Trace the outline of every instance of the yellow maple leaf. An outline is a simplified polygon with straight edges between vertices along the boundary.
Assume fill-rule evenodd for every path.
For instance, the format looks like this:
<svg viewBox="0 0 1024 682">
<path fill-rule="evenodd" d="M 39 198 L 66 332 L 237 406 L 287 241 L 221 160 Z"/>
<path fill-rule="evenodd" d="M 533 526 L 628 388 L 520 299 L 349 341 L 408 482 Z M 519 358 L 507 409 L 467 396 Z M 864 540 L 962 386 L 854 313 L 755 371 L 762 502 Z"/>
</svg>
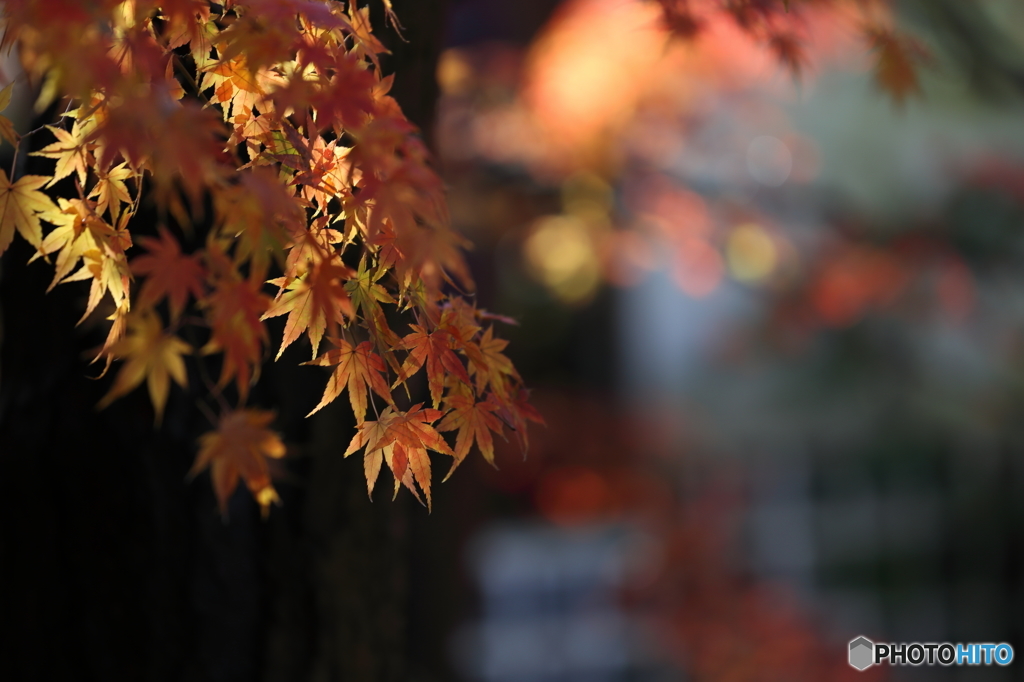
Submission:
<svg viewBox="0 0 1024 682">
<path fill-rule="evenodd" d="M 76 120 L 70 132 L 55 126 L 45 126 L 56 137 L 57 141 L 30 155 L 47 157 L 56 160 L 56 166 L 53 176 L 48 179 L 48 187 L 75 171 L 80 184 L 84 187 L 86 183 L 87 171 L 90 166 L 90 161 L 86 133 Z"/>
<path fill-rule="evenodd" d="M 76 241 L 69 242 L 70 236 L 66 234 L 61 239 L 64 245 L 70 244 L 69 259 L 74 258 L 80 252 L 81 266 L 76 272 L 64 278 L 63 282 L 79 281 L 92 279 L 89 297 L 85 311 L 80 321 L 84 321 L 95 309 L 105 294 L 109 293 L 116 307 L 129 299 L 131 273 L 124 250 L 132 246 L 131 236 L 126 227 L 130 214 L 126 212 L 122 214 L 117 227 L 112 226 L 97 217 L 93 211 L 79 200 L 72 200 L 66 203 L 62 200 L 63 213 L 77 213 L 82 218 L 85 231 Z M 66 216 L 54 215 L 54 221 L 68 221 Z"/>
<path fill-rule="evenodd" d="M 60 208 L 45 215 L 45 219 L 56 226 L 38 246 L 38 253 L 32 259 L 57 252 L 54 277 L 48 290 L 60 283 L 92 279 L 89 298 L 82 321 L 91 314 L 108 291 L 116 307 L 129 307 L 130 272 L 124 251 L 131 246 L 131 236 L 125 225 L 131 214 L 123 212 L 116 228 L 99 218 L 87 202 L 79 199 L 68 200 L 59 197 Z"/>
<path fill-rule="evenodd" d="M 165 333 L 158 318 L 149 312 L 139 315 L 130 315 L 127 321 L 129 332 L 126 337 L 112 344 L 109 351 L 111 356 L 126 359 L 110 390 L 97 406 L 103 408 L 110 404 L 113 400 L 130 392 L 145 379 L 158 424 L 161 420 L 172 378 L 179 386 L 186 387 L 187 377 L 182 354 L 191 352 L 191 347 L 178 337 Z"/>
<path fill-rule="evenodd" d="M 57 207 L 49 197 L 39 190 L 50 179 L 44 176 L 26 175 L 11 184 L 6 173 L 0 168 L 0 255 L 6 250 L 12 241 L 15 229 L 31 244 L 38 249 L 42 242 L 42 230 L 40 222 L 40 214 L 57 212 Z"/>
<path fill-rule="evenodd" d="M 48 233 L 30 262 L 43 255 L 48 255 L 58 252 L 55 264 L 55 271 L 53 279 L 47 290 L 49 291 L 71 273 L 80 262 L 85 252 L 97 248 L 87 228 L 80 201 L 59 198 L 59 212 L 48 214 L 46 219 L 55 225 L 54 229 Z"/>
<path fill-rule="evenodd" d="M 120 214 L 120 203 L 130 204 L 132 201 L 124 181 L 133 176 L 132 171 L 126 167 L 126 163 L 122 163 L 108 171 L 99 173 L 97 181 L 88 196 L 97 200 L 96 213 L 101 216 L 109 207 L 112 222 L 117 222 Z"/>
</svg>

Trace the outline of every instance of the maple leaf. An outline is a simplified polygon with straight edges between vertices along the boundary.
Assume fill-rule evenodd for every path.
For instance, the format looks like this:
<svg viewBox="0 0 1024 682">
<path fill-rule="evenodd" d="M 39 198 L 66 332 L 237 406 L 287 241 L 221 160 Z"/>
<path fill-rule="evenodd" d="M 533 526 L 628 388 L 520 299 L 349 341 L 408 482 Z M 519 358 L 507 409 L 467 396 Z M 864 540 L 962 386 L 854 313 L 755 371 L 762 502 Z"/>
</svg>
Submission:
<svg viewBox="0 0 1024 682">
<path fill-rule="evenodd" d="M 0 137 L 7 140 L 15 147 L 19 144 L 20 136 L 17 132 L 12 121 L 5 116 L 0 116 Z M 12 97 L 14 82 L 12 81 L 0 91 L 0 111 L 5 110 L 10 103 Z"/>
<path fill-rule="evenodd" d="M 367 243 L 377 245 L 387 222 L 391 223 L 393 234 L 388 236 L 403 257 L 394 264 L 399 281 L 404 283 L 412 277 L 421 278 L 430 289 L 437 290 L 444 279 L 450 281 L 449 275 L 454 275 L 464 288 L 472 289 L 472 281 L 459 249 L 468 246 L 468 242 L 450 229 L 440 179 L 426 163 L 426 150 L 411 138 L 408 123 L 401 114 L 389 111 L 386 115 L 379 115 L 353 133 L 356 143 L 350 154 L 355 164 L 363 167 L 358 194 L 349 202 L 348 211 L 357 216 Z"/>
<path fill-rule="evenodd" d="M 444 454 L 455 456 L 453 452 L 438 431 L 429 425 L 442 416 L 443 412 L 433 409 L 422 409 L 419 403 L 404 413 L 396 411 L 396 417 L 392 422 L 388 431 L 394 437 L 394 452 L 389 464 L 395 477 L 395 495 L 401 482 L 415 494 L 415 490 L 406 476 L 411 471 L 412 478 L 423 491 L 427 501 L 428 510 L 432 509 L 431 486 L 431 470 L 428 449 Z M 402 468 L 403 460 L 408 466 L 407 471 Z"/>
<path fill-rule="evenodd" d="M 380 471 L 384 457 L 383 449 L 392 447 L 391 441 L 386 440 L 389 426 L 395 413 L 392 407 L 388 405 L 376 421 L 368 420 L 359 424 L 357 430 L 343 456 L 347 457 L 362 448 L 366 448 L 364 455 L 364 472 L 367 483 L 368 495 L 372 498 L 372 492 Z"/>
<path fill-rule="evenodd" d="M 247 119 L 253 116 L 252 109 L 265 95 L 258 78 L 248 67 L 245 58 L 237 58 L 229 60 L 222 60 L 211 65 L 202 75 L 199 86 L 201 90 L 214 89 L 214 93 L 209 100 L 211 104 L 222 104 L 224 120 L 240 115 Z"/>
<path fill-rule="evenodd" d="M 148 253 L 134 258 L 131 263 L 132 273 L 145 276 L 139 296 L 139 304 L 144 307 L 154 305 L 165 297 L 168 299 L 172 319 L 177 320 L 184 309 L 190 294 L 198 300 L 204 296 L 203 282 L 205 277 L 205 270 L 196 255 L 183 255 L 178 241 L 162 226 L 159 231 L 159 239 L 148 237 L 140 238 L 140 245 L 147 249 Z"/>
<path fill-rule="evenodd" d="M 46 214 L 46 219 L 57 227 L 47 235 L 40 246 L 37 255 L 47 255 L 59 250 L 55 265 L 55 274 L 48 291 L 61 282 L 71 282 L 93 278 L 90 293 L 83 320 L 95 309 L 103 295 L 109 291 L 116 307 L 127 307 L 130 275 L 124 251 L 131 246 L 131 237 L 124 225 L 128 215 L 123 214 L 118 228 L 114 228 L 98 218 L 88 202 L 77 199 L 70 200 L 59 198 L 60 211 Z M 81 262 L 82 266 L 75 274 L 70 274 L 73 268 Z"/>
<path fill-rule="evenodd" d="M 323 29 L 341 28 L 344 24 L 324 3 L 313 0 L 250 0 L 244 4 L 246 11 L 241 14 L 241 19 L 221 33 L 218 47 L 225 59 L 244 53 L 255 66 L 269 65 L 282 60 L 297 46 L 296 15 L 300 14 Z"/>
<path fill-rule="evenodd" d="M 545 426 L 546 422 L 536 408 L 529 403 L 529 393 L 525 388 L 519 387 L 513 394 L 506 399 L 499 398 L 495 393 L 488 394 L 488 401 L 493 402 L 497 407 L 496 413 L 511 430 L 514 437 L 518 443 L 525 458 L 529 445 L 527 420 Z"/>
<path fill-rule="evenodd" d="M 368 331 L 378 348 L 393 348 L 401 345 L 401 341 L 389 326 L 380 303 L 397 304 L 394 299 L 383 286 L 377 283 L 386 272 L 381 268 L 372 273 L 364 259 L 359 264 L 357 274 L 345 283 L 345 289 L 349 294 L 353 304 L 368 324 Z M 389 354 L 387 358 L 397 370 L 397 365 Z"/>
<path fill-rule="evenodd" d="M 312 347 L 312 356 L 316 357 L 321 340 L 329 325 L 335 328 L 345 323 L 345 317 L 354 318 L 355 314 L 348 295 L 340 282 L 341 278 L 350 276 L 354 271 L 335 260 L 317 262 L 304 277 L 293 279 L 289 282 L 287 277 L 277 278 L 269 282 L 282 288 L 275 303 L 262 317 L 261 321 L 288 313 L 281 345 L 276 358 L 280 358 L 283 352 L 303 331 L 307 331 Z"/>
<path fill-rule="evenodd" d="M 868 30 L 868 39 L 877 53 L 877 60 L 875 70 L 875 79 L 879 86 L 891 95 L 896 104 L 902 104 L 907 96 L 920 91 L 920 85 L 917 74 L 917 67 L 929 60 L 930 56 L 922 44 L 906 36 L 901 36 L 890 30 L 878 28 Z"/>
<path fill-rule="evenodd" d="M 442 416 L 442 412 L 434 409 L 423 409 L 421 404 L 416 404 L 405 413 L 388 406 L 376 422 L 368 421 L 362 424 L 345 452 L 346 457 L 365 447 L 364 462 L 368 491 L 371 495 L 381 467 L 382 460 L 386 461 L 395 478 L 395 494 L 402 483 L 418 497 L 414 482 L 422 489 L 426 498 L 428 509 L 432 507 L 431 486 L 431 472 L 428 449 L 454 457 L 453 452 L 440 434 L 431 424 Z"/>
<path fill-rule="evenodd" d="M 266 169 L 256 169 L 236 175 L 242 181 L 229 188 L 217 191 L 214 202 L 220 224 L 219 232 L 225 243 L 235 243 L 234 259 L 237 264 L 248 260 L 250 264 L 250 275 L 263 280 L 272 257 L 280 257 L 284 244 L 289 241 L 289 236 L 305 229 L 305 214 L 285 187 Z"/>
<path fill-rule="evenodd" d="M 364 258 L 359 265 L 356 274 L 346 282 L 345 287 L 351 298 L 353 303 L 366 319 L 374 319 L 378 314 L 382 314 L 380 302 L 395 304 L 395 301 L 383 286 L 377 283 L 385 273 L 382 269 L 371 273 Z"/>
<path fill-rule="evenodd" d="M 260 505 L 264 517 L 268 512 L 270 503 L 280 501 L 271 483 L 267 458 L 279 459 L 285 455 L 286 449 L 279 436 L 267 428 L 276 416 L 273 412 L 254 409 L 241 409 L 225 413 L 219 420 L 216 431 L 206 433 L 200 437 L 200 449 L 189 476 L 194 476 L 210 467 L 213 486 L 222 515 L 227 514 L 227 502 L 241 477 Z"/>
<path fill-rule="evenodd" d="M 160 4 L 161 17 L 166 23 L 164 34 L 167 48 L 172 50 L 200 39 L 203 27 L 210 17 L 210 7 L 206 0 L 164 0 Z"/>
<path fill-rule="evenodd" d="M 111 220 L 116 223 L 119 217 L 121 203 L 130 204 L 131 199 L 124 181 L 133 175 L 132 171 L 123 163 L 107 171 L 99 173 L 97 181 L 89 194 L 89 198 L 96 197 L 97 201 L 96 212 L 101 215 L 109 208 Z"/>
<path fill-rule="evenodd" d="M 467 345 L 467 354 L 470 360 L 470 364 L 476 378 L 477 392 L 481 394 L 488 383 L 493 391 L 503 396 L 505 392 L 504 376 L 519 377 L 511 361 L 500 352 L 508 345 L 508 341 L 493 336 L 493 327 L 489 327 L 474 348 L 472 343 Z"/>
<path fill-rule="evenodd" d="M 62 280 L 67 283 L 92 278 L 91 287 L 86 309 L 79 323 L 87 318 L 95 309 L 104 295 L 109 292 L 116 307 L 128 299 L 131 274 L 124 251 L 132 245 L 130 234 L 125 226 L 128 216 L 124 214 L 118 226 L 114 227 L 99 219 L 85 202 L 73 200 L 66 204 L 65 212 L 78 213 L 85 227 L 85 249 L 81 254 L 81 269 Z"/>
<path fill-rule="evenodd" d="M 299 225 L 293 226 L 291 243 L 287 246 L 287 254 L 284 269 L 286 283 L 305 275 L 318 263 L 326 261 L 334 261 L 337 266 L 338 255 L 332 246 L 343 241 L 339 232 L 327 227 L 329 220 L 328 216 L 320 216 L 314 220 L 308 229 Z M 348 270 L 346 277 L 353 275 L 354 271 Z"/>
<path fill-rule="evenodd" d="M 30 155 L 56 159 L 56 167 L 53 175 L 46 186 L 51 186 L 63 178 L 75 172 L 82 187 L 86 185 L 87 170 L 90 165 L 87 136 L 77 120 L 73 123 L 71 132 L 55 126 L 45 126 L 56 137 L 57 141 Z"/>
<path fill-rule="evenodd" d="M 55 274 L 47 290 L 49 291 L 73 271 L 86 251 L 96 248 L 95 242 L 88 234 L 83 213 L 79 210 L 79 206 L 63 198 L 59 198 L 61 212 L 48 214 L 47 220 L 55 225 L 55 229 L 48 233 L 42 242 L 37 253 L 33 256 L 30 262 L 42 255 L 49 255 L 59 250 L 55 265 Z"/>
<path fill-rule="evenodd" d="M 0 255 L 6 250 L 12 241 L 15 229 L 33 246 L 39 249 L 42 242 L 42 231 L 39 217 L 59 211 L 51 198 L 38 190 L 47 183 L 48 177 L 27 174 L 11 184 L 6 173 L 0 168 Z"/>
<path fill-rule="evenodd" d="M 310 150 L 311 164 L 308 169 L 302 168 L 293 182 L 302 188 L 303 196 L 317 207 L 318 213 L 327 211 L 329 201 L 333 198 L 351 192 L 351 182 L 359 178 L 346 158 L 350 148 L 339 146 L 337 139 L 326 144 L 321 136 L 316 136 Z"/>
<path fill-rule="evenodd" d="M 191 297 L 196 298 L 210 333 L 202 353 L 223 352 L 219 387 L 234 379 L 243 402 L 264 360 L 267 318 L 288 316 L 278 355 L 304 333 L 311 341 L 313 364 L 335 366 L 317 411 L 347 389 L 365 444 L 364 467 L 370 491 L 385 462 L 396 481 L 432 506 L 429 450 L 462 459 L 474 441 L 492 462 L 491 431 L 501 432 L 499 417 L 525 442 L 525 423 L 534 419 L 501 341 L 479 327 L 484 316 L 467 303 L 441 293 L 442 282 L 472 286 L 460 249 L 468 244 L 450 228 L 443 187 L 417 131 L 389 93 L 394 76 L 382 77 L 379 56 L 388 51 L 371 31 L 368 8 L 322 0 L 178 0 L 85 2 L 6 2 L 4 47 L 18 42 L 24 71 L 39 84 L 38 110 L 68 96 L 70 107 L 48 128 L 56 140 L 34 154 L 56 162 L 51 176 L 0 177 L 0 254 L 19 231 L 42 258 L 56 253 L 53 283 L 91 281 L 83 319 L 109 294 L 114 306 L 109 333 L 98 358 L 125 360 L 102 405 L 146 382 L 159 420 L 173 380 L 184 385 L 183 342 L 164 328 L 154 307 L 165 298 L 175 330 Z M 267 458 L 283 455 L 283 444 L 268 428 L 272 415 L 254 409 L 225 413 L 214 433 L 206 434 L 193 473 L 210 467 L 221 510 L 241 475 L 264 508 L 277 497 L 269 481 Z M 147 252 L 128 263 L 125 253 L 132 243 L 129 225 L 142 197 L 143 179 L 158 208 L 187 230 L 194 222 L 213 223 L 206 245 L 187 256 L 168 231 L 141 241 Z M 425 367 L 433 408 L 396 409 L 388 385 L 388 365 L 402 382 Z M 41 190 L 73 175 L 79 198 L 59 200 L 59 208 Z M 417 323 L 403 341 L 390 329 L 388 317 L 414 309 Z M 375 423 L 364 422 L 371 390 L 389 403 Z M 283 268 L 274 302 L 260 291 L 274 263 Z M 459 458 L 433 424 L 439 421 L 458 432 Z M 355 344 L 339 339 L 342 328 L 364 328 L 370 340 Z M 21 141 L 10 120 L 0 116 L 0 136 L 16 145 Z M 129 290 L 133 272 L 143 279 L 134 314 Z M 363 251 L 356 272 L 348 268 L 353 247 Z M 8 104 L 13 88 L 0 89 L 0 111 Z M 324 335 L 337 347 L 317 356 Z M 212 221 L 203 216 L 208 197 L 214 211 Z M 140 193 L 133 199 L 127 187 L 131 177 Z M 383 11 L 397 28 L 389 0 Z M 56 226 L 44 238 L 41 220 Z"/>
<path fill-rule="evenodd" d="M 317 119 L 347 130 L 353 130 L 363 125 L 371 115 L 375 106 L 374 91 L 378 78 L 365 61 L 349 53 L 337 53 L 327 56 L 320 70 L 321 75 L 330 72 L 331 76 L 310 77 L 309 69 L 297 68 L 280 88 L 275 89 L 271 96 L 278 111 L 305 111 L 311 108 L 316 114 Z"/>
<path fill-rule="evenodd" d="M 13 122 L 5 116 L 0 115 L 0 137 L 10 142 L 13 146 L 17 146 L 21 138 L 16 130 Z"/>
<path fill-rule="evenodd" d="M 247 396 L 250 384 L 257 377 L 262 358 L 262 345 L 267 339 L 267 331 L 259 319 L 268 307 L 270 299 L 261 292 L 258 283 L 240 277 L 223 254 L 216 250 L 207 250 L 212 268 L 218 272 L 213 292 L 201 301 L 211 328 L 211 340 L 201 349 L 203 354 L 224 351 L 224 358 L 219 384 L 223 386 L 235 376 L 241 397 Z"/>
<path fill-rule="evenodd" d="M 109 347 L 109 355 L 126 360 L 109 391 L 97 406 L 102 409 L 110 404 L 113 400 L 130 392 L 145 379 L 158 425 L 161 420 L 172 378 L 179 386 L 186 387 L 187 379 L 182 354 L 191 352 L 191 347 L 178 337 L 165 333 L 158 318 L 150 313 L 128 316 L 127 323 L 129 334 Z"/>
<path fill-rule="evenodd" d="M 355 346 L 343 339 L 331 339 L 337 348 L 332 349 L 314 360 L 302 364 L 322 366 L 336 366 L 320 402 L 307 416 L 312 415 L 337 398 L 341 391 L 347 388 L 352 408 L 358 423 L 364 422 L 367 407 L 367 394 L 371 389 L 383 398 L 389 403 L 393 403 L 389 388 L 383 374 L 386 370 L 383 360 L 373 350 L 372 343 L 365 341 Z"/>
<path fill-rule="evenodd" d="M 127 324 L 129 312 L 129 304 L 127 300 L 121 303 L 107 319 L 112 322 L 110 329 L 102 347 L 90 364 L 97 362 L 101 358 L 105 358 L 105 366 L 98 378 L 105 376 L 110 367 L 114 357 L 111 351 L 115 344 L 124 339 L 127 331 Z"/>
<path fill-rule="evenodd" d="M 389 52 L 377 37 L 373 35 L 369 19 L 369 7 L 357 8 L 355 2 L 350 2 L 348 6 L 348 16 L 351 23 L 351 33 L 355 46 L 352 53 L 363 56 L 371 60 L 377 70 L 380 71 L 379 54 L 385 54 Z"/>
<path fill-rule="evenodd" d="M 438 431 L 448 431 L 458 429 L 454 451 L 455 462 L 444 480 L 447 480 L 466 456 L 475 441 L 486 461 L 494 467 L 493 442 L 490 431 L 502 435 L 502 424 L 494 414 L 498 406 L 490 401 L 477 402 L 470 396 L 452 395 L 445 400 L 450 410 L 436 427 Z"/>
<path fill-rule="evenodd" d="M 409 354 L 402 366 L 399 378 L 394 384 L 403 383 L 425 364 L 432 401 L 435 408 L 440 406 L 447 371 L 467 384 L 471 383 L 469 375 L 463 363 L 452 349 L 452 335 L 444 329 L 437 329 L 429 333 L 426 328 L 418 325 L 409 325 L 413 332 L 404 337 L 403 344 L 409 350 Z"/>
</svg>

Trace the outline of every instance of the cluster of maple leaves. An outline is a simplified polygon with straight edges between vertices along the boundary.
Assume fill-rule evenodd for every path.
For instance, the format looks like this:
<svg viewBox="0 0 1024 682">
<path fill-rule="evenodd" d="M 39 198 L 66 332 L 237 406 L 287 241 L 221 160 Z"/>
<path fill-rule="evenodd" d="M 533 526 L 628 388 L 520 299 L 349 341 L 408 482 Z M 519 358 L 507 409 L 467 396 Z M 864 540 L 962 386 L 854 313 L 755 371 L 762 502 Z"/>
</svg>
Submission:
<svg viewBox="0 0 1024 682">
<path fill-rule="evenodd" d="M 27 78 L 41 86 L 37 111 L 59 102 L 60 116 L 44 128 L 56 141 L 33 153 L 56 161 L 52 176 L 0 174 L 0 254 L 18 233 L 55 267 L 53 283 L 88 281 L 91 287 L 83 320 L 104 303 L 112 309 L 110 331 L 97 359 L 123 361 L 101 407 L 145 383 L 159 421 L 172 383 L 187 386 L 186 355 L 220 355 L 220 377 L 207 385 L 222 405 L 215 430 L 201 437 L 194 473 L 209 468 L 222 510 L 241 478 L 265 510 L 278 498 L 269 476 L 268 458 L 281 458 L 286 448 L 271 428 L 274 413 L 244 406 L 268 352 L 267 319 L 287 315 L 278 354 L 305 334 L 312 348 L 310 364 L 334 368 L 316 412 L 346 391 L 359 427 L 345 455 L 361 451 L 370 493 L 385 463 L 393 474 L 395 495 L 402 485 L 431 505 L 431 451 L 453 457 L 453 471 L 474 446 L 493 464 L 493 434 L 509 429 L 525 450 L 527 421 L 541 421 L 491 324 L 496 319 L 453 292 L 472 286 L 459 249 L 465 244 L 448 225 L 442 186 L 414 129 L 388 94 L 391 79 L 381 76 L 379 57 L 386 50 L 371 31 L 368 8 L 329 0 L 10 0 L 4 3 L 4 48 L 17 44 Z M 140 237 L 133 248 L 132 221 L 144 201 L 153 201 L 165 219 L 157 237 Z M 212 205 L 208 235 L 202 247 L 185 254 L 171 226 L 188 232 Z M 431 404 L 399 409 L 406 382 L 425 370 Z M 184 326 L 204 328 L 206 342 L 195 347 L 178 336 Z M 18 150 L 22 140 L 9 120 L 0 116 L 0 134 Z M 53 185 L 69 177 L 77 196 L 54 196 Z M 233 383 L 239 404 L 230 408 L 223 391 Z M 409 331 L 403 334 L 391 327 L 399 312 Z M 0 106 L 10 102 L 11 85 L 0 93 Z M 440 433 L 456 430 L 453 447 Z"/>
<path fill-rule="evenodd" d="M 919 40 L 895 26 L 889 0 L 655 0 L 660 7 L 664 26 L 675 36 L 686 41 L 698 37 L 715 15 L 723 15 L 756 41 L 769 47 L 779 61 L 798 77 L 809 61 L 805 48 L 805 12 L 827 5 L 840 10 L 846 4 L 851 14 L 857 16 L 862 32 L 875 54 L 875 79 L 879 86 L 899 105 L 910 95 L 920 93 L 919 68 L 932 62 L 931 54 Z"/>
</svg>

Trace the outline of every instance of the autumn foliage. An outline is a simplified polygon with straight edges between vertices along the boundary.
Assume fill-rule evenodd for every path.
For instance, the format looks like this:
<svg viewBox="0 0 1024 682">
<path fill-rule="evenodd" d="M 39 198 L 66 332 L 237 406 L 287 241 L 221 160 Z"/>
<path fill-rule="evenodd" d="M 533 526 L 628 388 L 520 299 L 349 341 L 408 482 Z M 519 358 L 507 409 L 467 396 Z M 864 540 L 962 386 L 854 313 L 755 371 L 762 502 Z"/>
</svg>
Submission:
<svg viewBox="0 0 1024 682">
<path fill-rule="evenodd" d="M 215 430 L 203 436 L 193 472 L 209 469 L 222 510 L 241 478 L 265 510 L 276 499 L 267 460 L 284 456 L 286 447 L 271 429 L 273 413 L 246 407 L 246 400 L 273 345 L 281 352 L 308 337 L 311 365 L 334 368 L 315 412 L 346 392 L 359 427 L 345 456 L 361 451 L 370 493 L 384 463 L 393 474 L 395 494 L 402 485 L 431 504 L 430 450 L 453 458 L 453 470 L 475 446 L 493 463 L 492 437 L 508 430 L 525 449 L 527 421 L 541 421 L 491 325 L 497 320 L 463 297 L 473 286 L 460 251 L 466 242 L 450 229 L 442 186 L 417 132 L 388 93 L 392 78 L 382 76 L 379 59 L 386 50 L 371 31 L 368 7 L 321 0 L 102 0 L 12 0 L 4 4 L 4 49 L 17 47 L 26 76 L 39 92 L 35 110 L 59 112 L 45 126 L 19 137 L 11 121 L 0 116 L 0 134 L 16 148 L 10 175 L 0 170 L 0 253 L 9 247 L 16 231 L 54 268 L 53 283 L 89 282 L 90 290 L 83 317 L 107 312 L 110 332 L 96 359 L 121 364 L 101 407 L 145 384 L 159 423 L 172 387 L 188 385 L 187 363 L 194 363 L 220 408 Z M 52 174 L 14 176 L 19 152 L 29 134 L 53 139 L 34 154 L 54 161 Z M 157 237 L 133 238 L 134 218 L 145 203 L 162 216 Z M 410 379 L 424 371 L 431 406 L 412 405 Z M 271 342 L 265 321 L 285 317 L 283 339 Z M 186 254 L 181 236 L 206 235 L 200 247 Z M 0 93 L 0 106 L 10 103 L 13 83 Z M 454 447 L 440 433 L 455 431 Z"/>
<path fill-rule="evenodd" d="M 493 464 L 493 435 L 508 431 L 525 450 L 527 421 L 540 422 L 492 324 L 500 319 L 476 308 L 467 296 L 473 285 L 460 251 L 468 244 L 449 226 L 443 187 L 414 128 L 391 96 L 379 59 L 387 51 L 372 31 L 368 6 L 331 0 L 47 0 L 11 0 L 4 4 L 4 49 L 17 48 L 25 76 L 38 93 L 36 112 L 55 112 L 46 124 L 21 136 L 10 119 L 0 116 L 0 136 L 15 149 L 10 175 L 0 169 L 0 254 L 19 233 L 54 270 L 53 284 L 87 282 L 90 288 L 82 319 L 102 313 L 111 323 L 97 360 L 121 363 L 101 407 L 145 384 L 159 423 L 173 383 L 187 388 L 190 362 L 220 407 L 215 434 L 203 437 L 195 471 L 210 467 L 221 508 L 241 477 L 264 507 L 276 497 L 265 460 L 285 454 L 268 414 L 246 407 L 247 397 L 274 345 L 277 359 L 303 336 L 309 340 L 310 365 L 333 368 L 322 399 L 311 415 L 346 392 L 359 428 L 346 455 L 362 450 L 370 492 L 384 462 L 393 473 L 395 494 L 402 485 L 431 502 L 429 450 L 452 457 L 455 468 L 475 446 Z M 660 0 L 651 4 L 671 36 L 689 40 L 722 15 L 767 47 L 797 75 L 804 65 L 802 13 L 824 3 L 811 2 Z M 882 1 L 861 7 L 866 32 L 878 56 L 878 81 L 899 100 L 916 89 L 915 65 L 927 56 L 918 45 L 892 31 Z M 36 134 L 53 139 L 31 154 L 54 161 L 52 173 L 15 175 L 25 139 Z M 145 206 L 160 215 L 157 236 L 133 236 L 136 215 Z M 424 372 L 430 407 L 414 403 L 410 378 Z M 271 342 L 265 321 L 284 317 L 283 338 Z M 0 110 L 11 102 L 13 81 L 0 92 Z M 381 0 L 387 16 L 395 23 L 388 0 Z M 456 431 L 453 443 L 439 433 Z"/>
</svg>

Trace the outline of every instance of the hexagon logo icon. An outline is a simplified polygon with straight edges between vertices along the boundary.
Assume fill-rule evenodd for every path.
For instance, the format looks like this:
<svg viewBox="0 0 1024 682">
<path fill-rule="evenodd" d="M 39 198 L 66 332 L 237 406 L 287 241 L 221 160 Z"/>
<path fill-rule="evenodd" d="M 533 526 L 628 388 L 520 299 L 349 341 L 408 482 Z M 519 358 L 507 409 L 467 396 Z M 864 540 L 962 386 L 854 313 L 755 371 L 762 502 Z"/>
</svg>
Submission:
<svg viewBox="0 0 1024 682">
<path fill-rule="evenodd" d="M 873 652 L 874 646 L 873 642 L 862 636 L 861 636 L 849 642 L 849 664 L 857 670 L 862 671 L 869 667 L 873 664 Z"/>
</svg>

